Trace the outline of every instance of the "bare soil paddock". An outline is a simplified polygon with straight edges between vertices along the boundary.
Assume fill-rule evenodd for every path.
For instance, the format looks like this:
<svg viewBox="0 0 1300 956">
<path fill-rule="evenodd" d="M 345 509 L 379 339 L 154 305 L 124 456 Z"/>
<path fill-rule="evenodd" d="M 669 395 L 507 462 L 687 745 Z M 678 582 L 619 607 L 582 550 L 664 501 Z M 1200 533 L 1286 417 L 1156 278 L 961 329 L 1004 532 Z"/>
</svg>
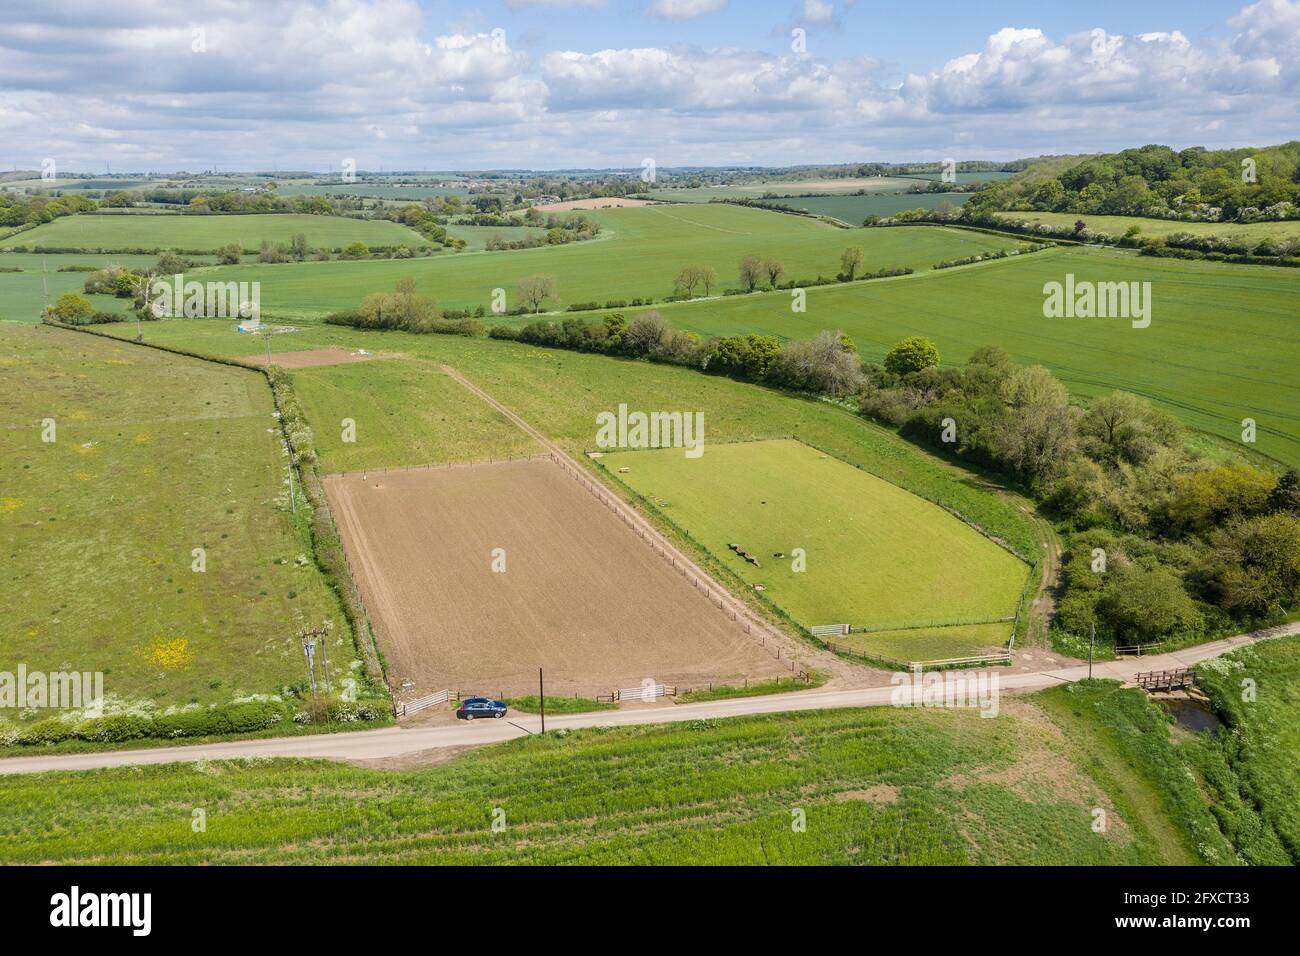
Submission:
<svg viewBox="0 0 1300 956">
<path fill-rule="evenodd" d="M 560 468 L 547 460 L 525 460 L 443 469 L 325 477 L 325 489 L 396 686 L 408 679 L 423 688 L 514 694 L 535 693 L 538 666 L 546 668 L 547 692 L 592 694 L 639 685 L 643 678 L 688 686 L 789 673 L 786 669 Z M 491 570 L 495 548 L 505 549 L 506 572 Z"/>
</svg>

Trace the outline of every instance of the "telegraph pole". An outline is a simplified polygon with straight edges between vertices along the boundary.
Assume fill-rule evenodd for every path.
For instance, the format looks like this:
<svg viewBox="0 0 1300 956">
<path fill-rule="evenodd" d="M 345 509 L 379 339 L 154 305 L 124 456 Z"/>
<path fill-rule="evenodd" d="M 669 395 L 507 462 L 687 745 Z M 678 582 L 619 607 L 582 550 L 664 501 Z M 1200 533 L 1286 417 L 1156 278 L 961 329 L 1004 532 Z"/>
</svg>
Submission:
<svg viewBox="0 0 1300 956">
<path fill-rule="evenodd" d="M 1095 646 L 1095 623 L 1090 625 L 1089 669 L 1088 674 L 1088 679 L 1092 680 L 1092 669 Z"/>
</svg>

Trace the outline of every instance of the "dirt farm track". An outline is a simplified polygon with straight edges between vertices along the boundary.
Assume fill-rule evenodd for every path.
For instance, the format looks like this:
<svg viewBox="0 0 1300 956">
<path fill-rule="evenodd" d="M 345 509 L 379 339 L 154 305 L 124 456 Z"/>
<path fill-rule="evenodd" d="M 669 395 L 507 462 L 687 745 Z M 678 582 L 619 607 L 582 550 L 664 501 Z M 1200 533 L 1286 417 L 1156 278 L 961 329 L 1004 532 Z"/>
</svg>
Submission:
<svg viewBox="0 0 1300 956">
<path fill-rule="evenodd" d="M 323 484 L 396 687 L 409 680 L 421 688 L 516 694 L 535 693 L 538 667 L 545 667 L 548 692 L 592 694 L 639 685 L 644 678 L 685 686 L 790 673 L 783 666 L 555 464 L 543 458 L 418 471 L 327 476 Z M 494 549 L 504 549 L 505 572 L 493 571 Z"/>
</svg>

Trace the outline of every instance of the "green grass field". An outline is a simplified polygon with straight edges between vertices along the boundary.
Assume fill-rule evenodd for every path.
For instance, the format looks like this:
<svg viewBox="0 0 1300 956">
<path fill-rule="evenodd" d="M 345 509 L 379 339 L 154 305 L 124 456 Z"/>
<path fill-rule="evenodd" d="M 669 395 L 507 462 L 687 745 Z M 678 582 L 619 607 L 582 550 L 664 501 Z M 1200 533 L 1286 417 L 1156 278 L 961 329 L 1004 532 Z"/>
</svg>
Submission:
<svg viewBox="0 0 1300 956">
<path fill-rule="evenodd" d="M 1084 221 L 1088 230 L 1118 238 L 1123 236 L 1132 225 L 1139 226 L 1143 237 L 1166 236 L 1181 232 L 1201 236 L 1289 239 L 1300 239 L 1300 220 L 1255 223 L 1251 224 L 1233 223 L 1189 222 L 1135 217 L 1042 212 L 998 212 L 1000 218 L 1034 224 L 1042 223 L 1055 227 L 1073 228 L 1078 220 Z"/>
<path fill-rule="evenodd" d="M 808 211 L 815 215 L 828 216 L 854 226 L 860 225 L 868 214 L 889 217 L 903 211 L 920 208 L 935 209 L 946 206 L 960 208 L 971 196 L 967 193 L 947 193 L 921 194 L 881 192 L 862 195 L 795 197 L 771 200 L 772 203 Z"/>
<path fill-rule="evenodd" d="M 304 761 L 208 762 L 8 778 L 0 791 L 0 863 L 392 863 L 415 864 L 565 863 L 712 864 L 1159 864 L 1196 862 L 1196 844 L 1225 858 L 1232 853 L 1205 805 L 1190 799 L 1195 783 L 1162 773 L 1173 760 L 1168 730 L 1141 693 L 1104 684 L 1095 689 L 1061 688 L 1020 702 L 1003 699 L 1000 716 L 981 719 L 975 711 L 874 708 L 534 736 L 466 754 L 448 764 L 422 770 L 388 771 Z M 1064 736 L 1054 718 L 1054 698 L 1095 710 L 1114 734 L 1078 740 Z M 1100 834 L 1092 827 L 1094 807 L 1106 809 L 1109 826 Z M 191 830 L 193 807 L 207 809 L 206 831 Z M 505 830 L 492 831 L 496 810 L 504 814 Z M 796 811 L 802 811 L 807 827 L 796 833 Z"/>
<path fill-rule="evenodd" d="M 915 184 L 913 180 L 890 177 L 871 177 L 822 180 L 777 180 L 762 182 L 694 187 L 670 187 L 654 188 L 647 191 L 650 198 L 668 202 L 691 203 L 707 203 L 715 199 L 758 199 L 767 195 L 790 196 L 808 192 L 814 192 L 830 195 L 842 195 L 864 190 L 871 192 L 895 192 L 905 190 Z"/>
<path fill-rule="evenodd" d="M 340 248 L 358 240 L 370 246 L 423 246 L 429 243 L 420 234 L 403 225 L 387 221 L 297 214 L 125 216 L 80 215 L 64 217 L 0 241 L 0 248 L 30 248 L 37 247 L 83 249 L 212 250 L 232 242 L 240 242 L 245 250 L 256 250 L 264 240 L 283 244 L 302 232 L 312 247 Z"/>
<path fill-rule="evenodd" d="M 748 584 L 765 587 L 764 595 L 804 626 L 841 623 L 870 628 L 955 625 L 1014 617 L 1028 571 L 1026 564 L 938 506 L 794 440 L 730 443 L 708 442 L 707 433 L 703 455 L 688 459 L 680 448 L 606 453 L 600 462 Z M 971 652 L 962 628 L 955 628 L 952 648 L 931 658 L 955 657 Z M 898 648 L 890 657 L 915 659 L 904 631 L 889 645 Z M 757 568 L 728 548 L 734 542 L 761 562 Z M 805 570 L 796 569 L 792 555 L 796 547 L 805 550 Z M 1009 634 L 1009 622 L 1002 627 L 1001 644 Z"/>
<path fill-rule="evenodd" d="M 522 239 L 542 237 L 547 231 L 543 228 L 518 226 L 508 227 L 486 226 L 471 226 L 450 224 L 446 227 L 449 236 L 466 242 L 466 249 L 470 251 L 483 251 L 488 240 L 494 237 L 507 241 L 518 241 Z"/>
<path fill-rule="evenodd" d="M 266 380 L 253 373 L 50 327 L 0 323 L 0 450 L 4 479 L 0 495 L 0 572 L 4 581 L 5 626 L 0 631 L 0 670 L 13 672 L 21 661 L 31 670 L 102 670 L 109 700 L 137 710 L 226 702 L 246 695 L 273 693 L 306 677 L 295 629 L 330 616 L 337 622 L 329 657 L 336 668 L 346 668 L 353 654 L 351 638 L 328 588 L 311 559 L 305 530 L 290 521 L 284 459 Z M 192 571 L 194 548 L 206 548 L 206 571 Z M 43 442 L 43 419 L 55 419 L 54 442 Z"/>
<path fill-rule="evenodd" d="M 86 272 L 58 272 L 59 267 L 67 265 L 91 265 L 99 269 L 112 263 L 134 268 L 152 265 L 157 257 L 146 255 L 69 254 L 45 255 L 6 252 L 0 255 L 0 268 L 19 268 L 22 272 L 0 272 L 0 319 L 27 322 L 39 321 L 41 310 L 47 302 L 52 303 L 62 294 L 68 292 L 83 294 Z M 86 296 L 99 311 L 127 312 L 131 305 L 131 300 L 102 295 Z"/>
<path fill-rule="evenodd" d="M 209 270 L 201 278 L 222 281 L 261 281 L 263 314 L 299 318 L 355 307 L 367 292 L 391 290 L 399 278 L 410 276 L 444 308 L 492 307 L 492 289 L 504 288 L 508 307 L 516 306 L 517 280 L 539 272 L 556 278 L 560 303 L 548 302 L 548 310 L 582 302 L 666 297 L 673 293 L 675 277 L 685 265 L 708 264 L 716 269 L 719 282 L 713 293 L 739 285 L 738 264 L 748 254 L 779 258 L 785 265 L 787 278 L 834 277 L 844 248 L 858 244 L 866 252 L 866 270 L 907 265 L 920 271 L 941 260 L 1019 245 L 1018 241 L 974 232 L 925 227 L 850 231 L 817 221 L 768 211 L 716 204 L 695 206 L 655 206 L 604 210 L 588 213 L 601 221 L 605 231 L 595 240 L 533 249 L 417 259 L 260 265 L 252 263 Z"/>
<path fill-rule="evenodd" d="M 1194 427 L 1239 442 L 1244 418 L 1255 420 L 1259 435 L 1253 449 L 1287 464 L 1300 466 L 1300 386 L 1290 372 L 1300 364 L 1300 340 L 1295 333 L 1295 303 L 1300 300 L 1300 270 L 1158 259 L 1110 249 L 1073 247 L 919 276 L 809 289 L 806 314 L 792 314 L 788 299 L 780 295 L 752 296 L 660 307 L 672 324 L 707 335 L 762 333 L 798 339 L 824 329 L 840 329 L 852 336 L 864 358 L 878 362 L 897 341 L 912 335 L 926 335 L 937 344 L 944 364 L 958 364 L 980 345 L 1000 344 L 1019 362 L 1043 364 L 1054 371 L 1076 395 L 1092 396 L 1119 389 L 1143 395 Z M 1043 317 L 1044 283 L 1064 281 L 1068 273 L 1080 281 L 1150 281 L 1153 305 L 1151 326 L 1135 330 L 1127 319 L 1050 319 Z"/>
</svg>

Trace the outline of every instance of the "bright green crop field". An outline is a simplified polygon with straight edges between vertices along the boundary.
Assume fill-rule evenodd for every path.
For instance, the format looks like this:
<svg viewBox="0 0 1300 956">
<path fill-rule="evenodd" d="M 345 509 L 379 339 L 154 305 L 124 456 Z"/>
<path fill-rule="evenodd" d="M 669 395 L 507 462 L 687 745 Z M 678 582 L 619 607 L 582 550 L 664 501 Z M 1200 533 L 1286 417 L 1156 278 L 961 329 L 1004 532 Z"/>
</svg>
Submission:
<svg viewBox="0 0 1300 956">
<path fill-rule="evenodd" d="M 358 240 L 370 246 L 422 246 L 430 244 L 419 233 L 401 224 L 380 220 L 363 220 L 344 217 L 295 214 L 239 215 L 180 215 L 152 216 L 84 214 L 64 217 L 0 241 L 0 248 L 26 248 L 39 247 L 81 249 L 212 250 L 232 242 L 240 242 L 245 250 L 257 250 L 263 240 L 284 244 L 301 232 L 312 247 L 340 248 Z"/>
<path fill-rule="evenodd" d="M 0 323 L 0 576 L 3 580 L 4 627 L 0 629 L 0 670 L 100 670 L 109 700 L 139 710 L 225 702 L 249 694 L 273 693 L 304 678 L 303 655 L 294 633 L 300 625 L 330 616 L 336 621 L 330 662 L 345 668 L 353 653 L 347 626 L 311 557 L 306 532 L 291 521 L 280 437 L 266 381 L 255 373 L 47 326 Z M 195 548 L 206 549 L 204 571 L 193 570 Z M 45 419 L 53 419 L 53 441 L 45 441 Z"/>
<path fill-rule="evenodd" d="M 1300 385 L 1293 373 L 1300 364 L 1300 336 L 1296 335 L 1297 305 L 1300 301 L 1300 269 L 1155 259 L 1117 250 L 1073 246 L 917 276 L 809 289 L 806 314 L 793 313 L 786 295 L 762 295 L 660 307 L 665 317 L 676 326 L 708 335 L 762 333 L 799 339 L 825 329 L 840 329 L 852 336 L 864 358 L 878 362 L 897 341 L 911 335 L 926 335 L 937 344 L 944 364 L 958 364 L 982 344 L 1001 344 L 1018 362 L 1048 366 L 1078 395 L 1092 396 L 1119 389 L 1141 395 L 1166 408 L 1190 426 L 1239 442 L 1244 418 L 1255 420 L 1258 435 L 1254 450 L 1291 465 L 1300 465 Z M 1150 281 L 1153 317 L 1148 328 L 1134 328 L 1128 319 L 1045 318 L 1043 284 L 1064 281 L 1068 273 L 1080 281 Z"/>
<path fill-rule="evenodd" d="M 783 261 L 788 279 L 832 277 L 839 271 L 841 251 L 854 244 L 865 249 L 867 270 L 906 265 L 921 271 L 941 260 L 1020 245 L 1016 240 L 966 231 L 923 227 L 853 231 L 777 212 L 714 204 L 633 207 L 589 212 L 605 229 L 595 240 L 532 249 L 405 260 L 307 262 L 282 265 L 245 264 L 208 270 L 200 278 L 223 281 L 260 281 L 263 314 L 296 319 L 355 307 L 368 292 L 392 290 L 399 278 L 410 276 L 444 308 L 491 308 L 493 288 L 504 289 L 508 308 L 516 307 L 518 280 L 541 272 L 556 277 L 559 302 L 547 302 L 546 309 L 562 308 L 570 304 L 650 297 L 660 299 L 673 294 L 676 275 L 687 265 L 712 265 L 719 280 L 713 292 L 739 286 L 738 263 L 749 254 Z"/>
<path fill-rule="evenodd" d="M 1197 862 L 1197 851 L 1230 863 L 1232 851 L 1181 764 L 1159 711 L 1138 691 L 1100 682 L 1055 689 L 1022 701 L 1003 697 L 999 716 L 984 719 L 974 710 L 872 708 L 538 735 L 471 752 L 446 764 L 419 770 L 381 770 L 305 761 L 204 762 L 10 777 L 0 789 L 0 863 L 272 864 L 276 863 L 527 864 L 1184 864 Z M 1089 713 L 1089 735 L 1066 736 L 1071 708 Z M 1104 808 L 1111 824 L 1100 834 L 1092 827 L 1094 807 Z M 206 808 L 206 831 L 190 827 L 194 807 Z M 807 827 L 792 827 L 801 810 Z"/>
<path fill-rule="evenodd" d="M 1300 220 L 1252 223 L 1183 222 L 1179 221 L 1136 217 L 1043 212 L 1009 212 L 997 213 L 1001 218 L 1033 224 L 1045 224 L 1058 228 L 1063 227 L 1073 229 L 1077 221 L 1082 220 L 1089 231 L 1101 233 L 1117 238 L 1121 237 L 1134 225 L 1139 227 L 1143 237 L 1166 236 L 1176 233 L 1188 233 L 1199 236 L 1207 236 L 1261 239 L 1300 239 Z"/>
<path fill-rule="evenodd" d="M 600 463 L 751 586 L 762 585 L 765 596 L 804 626 L 843 623 L 875 629 L 980 623 L 1005 619 L 1000 643 L 1005 643 L 1029 570 L 1025 563 L 940 507 L 795 440 L 719 443 L 707 440 L 707 417 L 704 454 L 692 459 L 676 448 L 608 453 Z M 933 654 L 928 659 L 954 657 L 974 653 L 961 628 L 954 628 L 950 652 Z M 914 659 L 904 630 L 895 636 L 896 659 Z M 734 542 L 760 562 L 758 568 L 728 548 Z M 803 568 L 796 565 L 794 549 L 803 549 Z"/>
</svg>

